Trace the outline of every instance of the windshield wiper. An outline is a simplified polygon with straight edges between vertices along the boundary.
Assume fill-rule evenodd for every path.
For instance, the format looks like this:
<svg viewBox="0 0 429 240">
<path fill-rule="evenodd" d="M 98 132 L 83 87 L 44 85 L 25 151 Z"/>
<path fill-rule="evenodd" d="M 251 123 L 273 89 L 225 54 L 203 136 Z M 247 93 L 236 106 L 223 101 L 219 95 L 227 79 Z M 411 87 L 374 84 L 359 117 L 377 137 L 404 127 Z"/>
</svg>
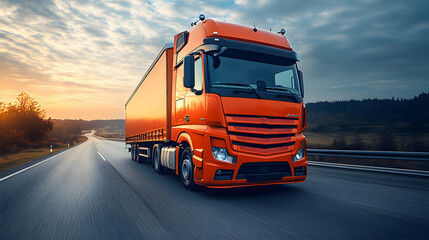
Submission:
<svg viewBox="0 0 429 240">
<path fill-rule="evenodd" d="M 266 87 L 266 89 L 276 90 L 281 91 L 285 91 L 290 93 L 290 95 L 292 95 L 296 101 L 297 102 L 299 103 L 300 101 L 294 93 L 293 95 L 293 93 L 290 89 L 286 88 L 270 87 Z M 285 94 L 284 96 L 286 96 Z"/>
<path fill-rule="evenodd" d="M 258 98 L 262 99 L 262 97 L 257 93 L 256 89 L 253 88 L 250 84 L 238 83 L 216 83 L 212 85 L 224 85 L 237 86 L 241 86 L 246 87 L 253 91 Z"/>
</svg>

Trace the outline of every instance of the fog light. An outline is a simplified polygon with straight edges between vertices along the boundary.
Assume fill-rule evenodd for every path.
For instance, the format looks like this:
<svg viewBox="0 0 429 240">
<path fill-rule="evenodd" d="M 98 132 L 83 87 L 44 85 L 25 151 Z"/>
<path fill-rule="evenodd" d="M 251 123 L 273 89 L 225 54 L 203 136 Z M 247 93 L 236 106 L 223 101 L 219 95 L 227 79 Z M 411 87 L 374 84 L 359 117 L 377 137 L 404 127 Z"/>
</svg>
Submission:
<svg viewBox="0 0 429 240">
<path fill-rule="evenodd" d="M 305 176 L 306 174 L 306 167 L 304 166 L 300 167 L 296 167 L 294 168 L 295 174 L 295 176 Z"/>
<path fill-rule="evenodd" d="M 232 180 L 233 174 L 234 174 L 234 170 L 222 169 L 217 169 L 215 173 L 214 180 Z"/>
</svg>

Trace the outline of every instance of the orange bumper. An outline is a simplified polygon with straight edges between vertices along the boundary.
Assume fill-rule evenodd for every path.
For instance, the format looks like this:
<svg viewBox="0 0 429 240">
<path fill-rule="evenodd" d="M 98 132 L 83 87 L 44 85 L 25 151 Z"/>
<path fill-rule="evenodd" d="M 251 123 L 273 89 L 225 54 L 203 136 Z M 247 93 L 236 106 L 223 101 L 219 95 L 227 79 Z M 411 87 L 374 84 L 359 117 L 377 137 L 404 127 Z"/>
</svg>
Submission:
<svg viewBox="0 0 429 240">
<path fill-rule="evenodd" d="M 236 157 L 236 164 L 219 161 L 214 158 L 211 149 L 210 137 L 208 133 L 204 138 L 204 150 L 201 168 L 196 168 L 194 176 L 196 176 L 195 181 L 196 184 L 212 188 L 229 188 L 238 187 L 257 186 L 279 184 L 304 182 L 307 175 L 307 156 L 300 160 L 293 162 L 292 157 L 297 151 L 288 152 L 267 156 L 234 151 L 227 143 L 227 149 L 230 155 Z M 223 174 L 219 175 L 218 169 L 227 175 Z M 217 138 L 221 137 L 218 134 Z"/>
<path fill-rule="evenodd" d="M 304 159 L 294 163 L 294 164 L 291 168 L 290 176 L 284 176 L 280 179 L 272 180 L 251 180 L 246 178 L 244 179 L 237 179 L 240 167 L 241 166 L 237 166 L 233 168 L 229 168 L 223 164 L 218 164 L 208 163 L 203 165 L 204 169 L 204 178 L 195 180 L 196 184 L 204 186 L 211 188 L 229 188 L 236 187 L 259 186 L 266 185 L 281 184 L 303 182 L 305 181 L 307 174 L 307 163 L 306 159 Z M 216 180 L 216 172 L 220 169 L 221 171 L 228 170 L 233 170 L 232 180 Z M 294 170 L 297 167 L 305 167 L 305 175 L 301 176 L 296 176 Z M 257 163 L 265 163 L 260 161 Z M 270 174 L 265 175 L 270 177 Z M 253 174 L 249 174 L 250 177 Z"/>
</svg>

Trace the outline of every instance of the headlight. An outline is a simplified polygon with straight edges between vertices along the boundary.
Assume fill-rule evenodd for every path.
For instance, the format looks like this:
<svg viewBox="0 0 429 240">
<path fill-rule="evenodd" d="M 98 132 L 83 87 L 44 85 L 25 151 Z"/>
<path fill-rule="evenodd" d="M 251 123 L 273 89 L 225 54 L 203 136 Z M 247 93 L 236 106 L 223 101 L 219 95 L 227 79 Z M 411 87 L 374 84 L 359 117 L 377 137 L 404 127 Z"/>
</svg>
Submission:
<svg viewBox="0 0 429 240">
<path fill-rule="evenodd" d="M 298 151 L 297 154 L 293 156 L 293 162 L 303 159 L 305 155 L 304 142 L 302 146 Z"/>
<path fill-rule="evenodd" d="M 215 159 L 221 161 L 231 163 L 235 163 L 235 161 L 234 157 L 228 154 L 227 149 L 224 148 L 212 147 L 212 152 Z"/>
</svg>

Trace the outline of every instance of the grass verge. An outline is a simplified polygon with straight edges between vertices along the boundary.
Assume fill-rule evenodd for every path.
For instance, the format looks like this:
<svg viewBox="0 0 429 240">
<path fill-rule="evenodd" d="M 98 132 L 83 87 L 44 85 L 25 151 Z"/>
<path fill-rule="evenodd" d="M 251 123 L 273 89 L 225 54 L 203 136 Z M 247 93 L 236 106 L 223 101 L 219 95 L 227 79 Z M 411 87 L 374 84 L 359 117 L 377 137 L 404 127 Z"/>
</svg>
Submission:
<svg viewBox="0 0 429 240">
<path fill-rule="evenodd" d="M 64 146 L 55 148 L 52 153 L 51 153 L 49 148 L 39 148 L 27 149 L 19 152 L 2 155 L 0 157 L 0 172 L 3 172 L 20 165 L 33 160 L 46 156 L 65 149 L 67 148 L 67 144 L 64 144 Z M 87 138 L 82 136 L 81 136 L 76 144 L 79 144 L 87 140 Z"/>
<path fill-rule="evenodd" d="M 45 156 L 51 154 L 50 149 L 44 148 L 40 149 L 29 149 L 16 153 L 7 154 L 2 156 L 0 156 L 0 172 L 1 172 L 5 171 L 22 164 Z M 53 153 L 64 149 L 68 147 L 64 147 L 62 148 L 58 148 L 53 150 Z"/>
<path fill-rule="evenodd" d="M 115 137 L 107 137 L 98 135 L 94 135 L 97 136 L 95 137 L 106 140 L 119 141 L 124 141 L 125 143 L 125 138 Z"/>
</svg>

